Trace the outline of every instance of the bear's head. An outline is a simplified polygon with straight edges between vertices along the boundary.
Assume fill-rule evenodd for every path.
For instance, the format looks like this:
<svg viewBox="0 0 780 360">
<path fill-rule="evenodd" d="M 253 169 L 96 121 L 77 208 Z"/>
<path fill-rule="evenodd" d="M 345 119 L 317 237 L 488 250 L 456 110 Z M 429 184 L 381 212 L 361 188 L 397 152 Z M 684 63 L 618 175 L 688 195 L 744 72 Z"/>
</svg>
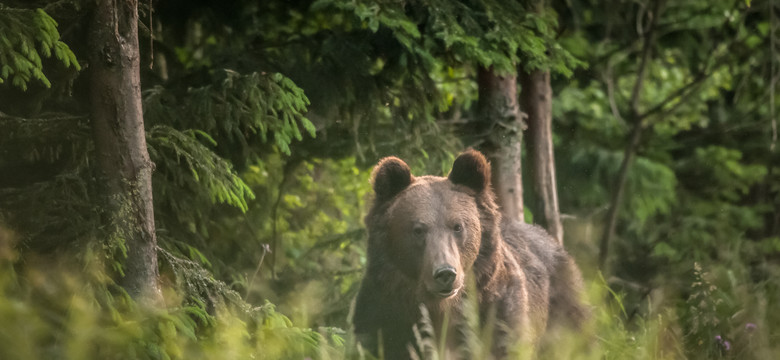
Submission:
<svg viewBox="0 0 780 360">
<path fill-rule="evenodd" d="M 390 157 L 382 159 L 375 168 L 372 177 L 375 194 L 374 207 L 368 221 L 369 232 L 374 232 L 371 246 L 377 247 L 373 252 L 404 274 L 407 279 L 417 284 L 417 294 L 427 301 L 434 301 L 455 298 L 463 288 L 466 276 L 471 270 L 480 252 L 483 235 L 484 215 L 480 209 L 486 198 L 492 204 L 492 191 L 490 187 L 490 166 L 482 154 L 474 150 L 468 150 L 457 158 L 448 177 L 427 176 L 413 177 L 408 165 L 398 158 Z"/>
</svg>

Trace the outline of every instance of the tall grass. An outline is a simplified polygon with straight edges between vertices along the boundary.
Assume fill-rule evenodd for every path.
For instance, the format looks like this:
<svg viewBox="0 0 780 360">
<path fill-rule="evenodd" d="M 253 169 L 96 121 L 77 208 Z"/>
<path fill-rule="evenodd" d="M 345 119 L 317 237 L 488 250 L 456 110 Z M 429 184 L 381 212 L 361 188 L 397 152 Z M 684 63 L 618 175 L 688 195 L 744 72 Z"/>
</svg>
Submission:
<svg viewBox="0 0 780 360">
<path fill-rule="evenodd" d="M 0 234 L 0 359 L 314 359 L 371 358 L 355 342 L 347 329 L 322 327 L 311 328 L 305 313 L 297 316 L 300 322 L 295 324 L 268 302 L 258 306 L 227 299 L 207 302 L 175 285 L 175 281 L 164 278 L 164 308 L 146 308 L 132 301 L 122 289 L 114 284 L 97 255 L 88 261 L 68 254 L 20 256 L 8 232 Z M 547 359 L 770 359 L 780 357 L 778 301 L 780 297 L 776 280 L 753 281 L 755 265 L 736 264 L 694 264 L 673 283 L 686 284 L 681 287 L 659 285 L 640 303 L 627 303 L 627 294 L 615 291 L 599 276 L 588 282 L 586 298 L 593 310 L 591 319 L 581 331 L 556 333 L 550 342 L 538 349 L 536 357 Z M 466 322 L 459 335 L 459 352 L 467 358 L 483 359 L 489 356 L 493 334 L 479 323 L 475 302 L 467 301 L 463 304 L 467 317 L 449 320 Z M 443 342 L 433 341 L 433 335 L 442 332 L 424 320 L 417 328 L 417 348 L 414 355 L 420 359 L 446 359 L 454 354 L 447 352 Z M 766 274 L 778 274 L 778 266 L 768 263 L 761 267 Z M 521 346 L 514 358 L 524 358 L 531 353 Z M 301 299 L 300 303 L 309 303 L 313 299 Z"/>
</svg>

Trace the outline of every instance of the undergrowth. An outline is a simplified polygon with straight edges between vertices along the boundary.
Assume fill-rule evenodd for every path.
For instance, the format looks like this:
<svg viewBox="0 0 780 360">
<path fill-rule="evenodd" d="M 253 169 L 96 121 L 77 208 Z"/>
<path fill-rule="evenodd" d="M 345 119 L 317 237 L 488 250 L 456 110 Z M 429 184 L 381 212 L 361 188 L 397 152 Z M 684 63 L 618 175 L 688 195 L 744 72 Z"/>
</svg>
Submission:
<svg viewBox="0 0 780 360">
<path fill-rule="evenodd" d="M 100 256 L 89 259 L 61 254 L 19 256 L 13 234 L 0 227 L 0 359 L 315 359 L 372 358 L 356 345 L 348 330 L 332 327 L 311 327 L 307 324 L 295 324 L 268 301 L 258 305 L 249 304 L 224 284 L 210 277 L 207 271 L 200 273 L 201 278 L 185 279 L 166 268 L 191 266 L 190 273 L 197 265 L 162 251 L 164 295 L 165 305 L 159 309 L 136 304 L 108 275 Z M 557 335 L 554 341 L 541 349 L 536 356 L 546 359 L 767 359 L 778 355 L 776 315 L 769 310 L 778 301 L 776 282 L 750 283 L 744 279 L 739 268 L 694 263 L 684 277 L 685 289 L 659 288 L 648 296 L 644 309 L 631 309 L 635 304 L 627 304 L 625 294 L 613 291 L 603 278 L 598 277 L 587 284 L 587 298 L 594 314 L 582 331 Z M 448 359 L 443 345 L 430 340 L 436 329 L 423 320 L 417 330 L 417 359 Z M 471 330 L 462 347 L 469 358 L 484 358 L 489 351 L 485 332 L 480 330 L 475 315 L 466 319 Z M 516 357 L 526 359 L 526 351 Z M 768 271 L 777 271 L 770 264 Z M 207 284 L 198 287 L 192 283 Z"/>
</svg>

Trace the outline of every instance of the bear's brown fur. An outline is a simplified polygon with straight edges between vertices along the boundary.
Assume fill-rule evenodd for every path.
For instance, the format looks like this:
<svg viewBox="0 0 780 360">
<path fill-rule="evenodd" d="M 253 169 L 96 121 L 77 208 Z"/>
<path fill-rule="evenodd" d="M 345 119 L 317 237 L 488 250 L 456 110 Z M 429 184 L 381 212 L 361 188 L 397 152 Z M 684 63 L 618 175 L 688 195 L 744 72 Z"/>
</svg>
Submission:
<svg viewBox="0 0 780 360">
<path fill-rule="evenodd" d="M 536 345 L 551 323 L 568 323 L 577 328 L 587 315 L 579 299 L 582 283 L 581 276 L 571 257 L 541 228 L 513 221 L 502 221 L 490 184 L 490 167 L 483 154 L 469 149 L 456 159 L 448 178 L 432 176 L 413 177 L 407 164 L 395 157 L 384 158 L 377 165 L 372 176 L 376 199 L 365 220 L 369 235 L 367 271 L 356 300 L 353 318 L 354 330 L 358 340 L 364 347 L 375 354 L 382 350 L 386 359 L 410 358 L 410 350 L 416 346 L 412 329 L 421 317 L 420 304 L 426 305 L 436 332 L 440 330 L 446 313 L 450 315 L 450 328 L 465 316 L 462 312 L 465 297 L 476 296 L 481 324 L 493 324 L 492 355 L 497 358 L 506 357 L 511 349 L 519 344 Z M 454 335 L 445 340 L 454 355 L 461 340 Z M 476 294 L 469 293 L 465 285 L 470 281 L 476 285 Z M 449 334 L 463 333 L 449 330 Z"/>
</svg>

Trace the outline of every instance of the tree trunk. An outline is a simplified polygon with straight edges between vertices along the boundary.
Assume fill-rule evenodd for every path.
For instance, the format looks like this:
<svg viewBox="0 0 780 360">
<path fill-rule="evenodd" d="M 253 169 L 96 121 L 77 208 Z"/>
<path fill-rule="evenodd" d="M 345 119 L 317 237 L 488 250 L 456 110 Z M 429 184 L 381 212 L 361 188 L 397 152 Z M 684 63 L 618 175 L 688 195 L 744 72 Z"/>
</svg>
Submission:
<svg viewBox="0 0 780 360">
<path fill-rule="evenodd" d="M 629 171 L 631 165 L 635 156 L 641 140 L 642 130 L 642 126 L 636 125 L 632 131 L 631 139 L 624 152 L 624 156 L 618 174 L 617 173 L 615 184 L 613 184 L 614 191 L 610 203 L 604 233 L 600 243 L 599 252 L 598 265 L 602 272 L 606 272 L 606 262 L 609 249 L 609 245 L 615 233 L 620 206 L 622 202 Z"/>
<path fill-rule="evenodd" d="M 498 76 L 493 69 L 480 68 L 478 72 L 478 81 L 479 95 L 478 110 L 481 117 L 482 128 L 487 133 L 487 138 L 482 148 L 491 162 L 492 178 L 492 184 L 504 217 L 524 221 L 524 215 L 521 174 L 521 152 L 523 123 L 521 117 L 517 99 L 517 84 L 515 75 Z"/>
<path fill-rule="evenodd" d="M 91 95 L 91 120 L 97 160 L 99 181 L 102 187 L 106 209 L 104 218 L 111 232 L 109 239 L 125 242 L 126 258 L 123 269 L 124 275 L 120 283 L 134 299 L 154 304 L 162 300 L 158 283 L 157 250 L 153 209 L 151 177 L 153 166 L 146 147 L 140 89 L 140 59 L 137 28 L 138 19 L 137 0 L 96 0 L 91 24 L 89 46 L 91 51 L 89 60 Z"/>
<path fill-rule="evenodd" d="M 521 106 L 528 116 L 527 120 L 528 126 L 526 145 L 531 162 L 530 170 L 532 175 L 533 191 L 531 203 L 535 222 L 541 225 L 562 245 L 563 241 L 563 229 L 559 212 L 552 133 L 552 94 L 549 71 L 536 70 L 530 73 L 520 73 L 521 93 Z"/>
</svg>

